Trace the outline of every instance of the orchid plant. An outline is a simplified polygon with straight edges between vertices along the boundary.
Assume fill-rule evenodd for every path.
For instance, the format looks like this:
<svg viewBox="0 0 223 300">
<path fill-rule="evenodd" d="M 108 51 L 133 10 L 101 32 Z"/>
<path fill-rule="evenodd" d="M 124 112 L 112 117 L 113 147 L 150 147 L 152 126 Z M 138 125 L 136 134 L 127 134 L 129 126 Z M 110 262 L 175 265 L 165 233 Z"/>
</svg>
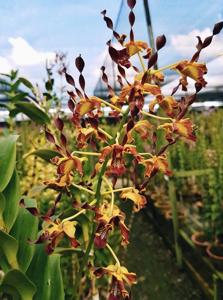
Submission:
<svg viewBox="0 0 223 300">
<path fill-rule="evenodd" d="M 121 263 L 110 242 L 110 236 L 112 232 L 118 230 L 121 236 L 120 243 L 125 248 L 129 242 L 129 230 L 125 222 L 125 215 L 119 206 L 120 200 L 131 200 L 133 204 L 133 210 L 137 212 L 146 206 L 147 200 L 144 194 L 152 177 L 159 172 L 171 177 L 167 156 L 169 147 L 179 140 L 195 142 L 195 126 L 190 119 L 186 117 L 187 110 L 195 100 L 198 93 L 206 84 L 204 76 L 207 72 L 206 64 L 198 62 L 201 51 L 211 43 L 214 36 L 220 32 L 223 27 L 223 22 L 218 23 L 214 26 L 213 33 L 202 41 L 199 36 L 195 52 L 191 59 L 180 61 L 158 69 L 154 69 L 158 59 L 159 51 L 165 46 L 166 40 L 164 35 L 156 37 L 156 49 L 151 49 L 146 42 L 136 40 L 133 29 L 135 21 L 134 8 L 137 0 L 127 0 L 129 11 L 130 34 L 126 36 L 115 31 L 112 20 L 107 16 L 106 9 L 101 13 L 107 26 L 113 32 L 113 40 L 107 42 L 109 55 L 116 66 L 118 74 L 117 81 L 120 86 L 120 94 L 115 92 L 109 82 L 105 67 L 101 67 L 102 79 L 108 90 L 108 99 L 103 99 L 87 95 L 85 87 L 85 79 L 83 74 L 85 63 L 82 57 L 78 56 L 74 62 L 80 75 L 76 82 L 65 67 L 63 71 L 67 82 L 71 88 L 67 91 L 69 97 L 68 106 L 71 112 L 71 121 L 75 138 L 66 134 L 65 123 L 59 115 L 55 119 L 54 126 L 48 126 L 45 130 L 46 137 L 58 154 L 50 160 L 55 167 L 55 176 L 49 176 L 48 180 L 44 182 L 47 188 L 55 190 L 57 194 L 53 207 L 44 215 L 36 208 L 27 206 L 25 199 L 21 201 L 21 205 L 26 208 L 34 215 L 42 220 L 42 229 L 34 243 L 45 243 L 47 254 L 53 253 L 64 239 L 68 239 L 71 248 L 80 249 L 83 254 L 80 260 L 80 266 L 75 279 L 75 299 L 81 299 L 80 286 L 82 277 L 88 274 L 92 281 L 105 275 L 111 277 L 108 300 L 131 299 L 128 287 L 137 282 L 136 274 L 128 271 Z M 130 157 L 135 168 L 142 166 L 144 171 L 141 182 L 131 177 L 131 184 L 127 187 L 117 187 L 120 178 L 128 172 L 126 161 Z M 74 188 L 88 195 L 83 202 L 76 203 L 75 208 L 71 206 L 75 213 L 65 217 L 63 211 L 59 210 L 58 205 L 65 194 L 73 202 L 75 195 Z M 81 237 L 76 236 L 78 225 L 78 216 L 87 214 L 91 217 L 88 225 L 91 230 L 91 236 L 86 244 L 81 242 Z M 163 71 L 168 69 L 176 71 L 179 76 L 179 84 L 167 95 L 163 94 L 162 87 L 164 80 L 164 75 Z M 105 266 L 94 266 L 94 254 L 97 248 L 103 251 L 106 247 L 115 263 Z M 116 123 L 115 127 L 116 133 L 109 131 L 102 121 L 104 116 L 104 106 L 110 109 L 109 115 Z M 193 79 L 195 90 L 193 95 L 186 95 L 180 99 L 174 96 L 179 88 L 186 92 L 188 84 L 187 78 Z M 141 141 L 145 146 L 145 152 L 139 152 L 135 143 L 135 136 L 140 136 Z M 85 162 L 90 159 L 93 166 L 93 171 L 88 177 L 85 173 Z M 164 132 L 166 142 L 160 147 L 158 132 Z M 146 95 L 154 97 L 148 108 L 145 104 Z M 132 61 L 137 55 L 142 69 L 137 68 Z M 132 82 L 128 79 L 127 70 L 131 70 L 135 74 Z M 155 106 L 160 106 L 161 116 L 156 113 Z M 97 282 L 93 292 L 97 291 Z M 116 49 L 117 42 L 121 47 Z"/>
</svg>

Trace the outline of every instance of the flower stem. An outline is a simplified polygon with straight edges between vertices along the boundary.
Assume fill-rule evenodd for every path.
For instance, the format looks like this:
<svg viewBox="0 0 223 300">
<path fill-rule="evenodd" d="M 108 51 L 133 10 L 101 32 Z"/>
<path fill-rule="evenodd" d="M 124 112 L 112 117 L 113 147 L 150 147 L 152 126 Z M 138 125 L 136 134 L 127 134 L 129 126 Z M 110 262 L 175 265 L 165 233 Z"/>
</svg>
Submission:
<svg viewBox="0 0 223 300">
<path fill-rule="evenodd" d="M 141 55 L 139 51 L 137 54 L 141 64 L 143 71 L 146 72 L 146 68 Z"/>
<path fill-rule="evenodd" d="M 88 263 L 88 259 L 93 245 L 97 224 L 95 223 L 94 222 L 91 235 L 86 251 L 81 264 L 80 265 L 80 272 L 78 272 L 74 288 L 76 300 L 80 299 L 79 295 L 78 294 L 80 284 L 82 273 L 82 272 Z M 107 157 L 104 162 L 102 166 L 98 175 L 98 179 L 95 196 L 96 200 L 96 205 L 98 205 L 100 201 L 101 197 L 101 192 L 102 178 L 106 170 L 107 165 L 109 160 L 109 157 Z M 117 132 L 120 132 L 127 119 L 130 110 L 129 106 L 124 113 L 119 127 Z M 115 136 L 111 141 L 111 146 L 115 141 Z"/>
<path fill-rule="evenodd" d="M 163 117 L 155 115 L 152 114 L 144 111 L 141 111 L 142 114 L 153 118 L 161 120 L 166 120 L 173 121 L 175 120 L 169 117 Z"/>
<path fill-rule="evenodd" d="M 64 219 L 63 219 L 61 223 L 63 223 L 67 221 L 69 221 L 76 218 L 78 216 L 86 212 L 86 209 L 83 209 L 81 210 L 77 213 L 71 216 Z M 89 205 L 94 205 L 96 202 L 96 200 L 94 200 L 90 202 Z"/>
<path fill-rule="evenodd" d="M 103 129 L 98 127 L 98 131 L 99 131 L 109 138 L 110 139 L 114 138 L 104 130 Z"/>
<path fill-rule="evenodd" d="M 139 155 L 145 156 L 149 155 L 147 156 L 153 157 L 153 154 L 149 153 L 139 153 Z"/>
<path fill-rule="evenodd" d="M 111 193 L 120 192 L 132 189 L 132 187 L 125 187 L 127 188 L 123 188 L 107 191 L 102 193 L 102 195 L 106 195 Z"/>
<path fill-rule="evenodd" d="M 108 179 L 104 176 L 103 175 L 103 179 L 109 188 L 110 189 L 111 197 L 111 201 L 110 212 L 110 216 L 112 216 L 114 205 L 114 194 L 112 186 Z"/>
<path fill-rule="evenodd" d="M 116 144 L 119 145 L 119 142 L 120 132 L 117 132 L 117 134 L 115 140 Z"/>
<path fill-rule="evenodd" d="M 120 263 L 118 258 L 108 243 L 107 242 L 106 246 L 109 250 L 116 262 L 119 267 L 120 267 Z"/>
<path fill-rule="evenodd" d="M 109 106 L 113 109 L 121 113 L 122 113 L 122 110 L 109 102 L 105 101 L 102 99 L 98 100 L 107 106 Z"/>
<path fill-rule="evenodd" d="M 77 151 L 73 151 L 72 154 L 77 154 L 89 156 L 100 156 L 100 153 L 95 152 L 91 152 Z"/>
<path fill-rule="evenodd" d="M 81 186 L 74 183 L 72 183 L 72 187 L 73 186 L 88 193 L 94 195 L 95 195 L 95 192 L 86 188 Z"/>
<path fill-rule="evenodd" d="M 171 64 L 163 67 L 156 70 L 153 70 L 152 73 L 153 74 L 160 72 L 167 69 L 170 69 L 176 66 L 178 63 L 173 63 L 175 64 Z"/>
</svg>

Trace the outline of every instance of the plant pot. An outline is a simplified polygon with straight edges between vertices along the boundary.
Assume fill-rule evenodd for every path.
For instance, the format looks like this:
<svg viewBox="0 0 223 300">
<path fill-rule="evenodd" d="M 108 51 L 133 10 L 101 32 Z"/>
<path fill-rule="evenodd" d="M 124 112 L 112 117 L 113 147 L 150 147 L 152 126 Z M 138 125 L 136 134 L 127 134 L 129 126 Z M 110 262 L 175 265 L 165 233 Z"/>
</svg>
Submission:
<svg viewBox="0 0 223 300">
<path fill-rule="evenodd" d="M 214 265 L 218 270 L 223 271 L 223 244 L 211 244 L 207 247 L 206 251 L 209 257 Z"/>
<path fill-rule="evenodd" d="M 178 220 L 181 221 L 185 220 L 187 215 L 185 210 L 180 210 L 182 211 L 178 211 Z M 165 212 L 165 217 L 167 220 L 171 220 L 173 217 L 172 212 L 173 211 L 169 210 Z"/>
<path fill-rule="evenodd" d="M 203 256 L 204 255 L 206 254 L 206 249 L 210 244 L 206 237 L 205 238 L 205 234 L 202 232 L 195 232 L 191 237 L 191 238 L 193 242 L 199 250 Z"/>
</svg>

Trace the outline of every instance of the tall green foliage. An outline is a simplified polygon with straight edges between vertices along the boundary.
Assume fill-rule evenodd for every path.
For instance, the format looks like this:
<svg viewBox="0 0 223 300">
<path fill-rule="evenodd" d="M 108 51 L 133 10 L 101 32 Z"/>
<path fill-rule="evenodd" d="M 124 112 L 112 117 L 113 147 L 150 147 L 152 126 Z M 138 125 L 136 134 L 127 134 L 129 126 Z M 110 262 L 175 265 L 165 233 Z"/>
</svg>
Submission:
<svg viewBox="0 0 223 300">
<path fill-rule="evenodd" d="M 46 255 L 42 248 L 35 251 L 34 246 L 28 241 L 34 239 L 38 230 L 38 220 L 34 218 L 23 208 L 19 206 L 20 192 L 19 179 L 16 170 L 16 141 L 19 136 L 9 136 L 0 138 L 0 173 L 1 177 L 0 185 L 1 189 L 0 196 L 0 269 L 3 275 L 0 282 L 0 299 L 11 297 L 14 299 L 28 300 L 35 299 L 45 299 L 49 300 L 58 299 L 64 299 L 64 295 L 60 265 L 60 257 L 57 253 L 51 256 Z M 35 265 L 37 271 L 33 272 L 34 269 L 29 267 Z"/>
</svg>

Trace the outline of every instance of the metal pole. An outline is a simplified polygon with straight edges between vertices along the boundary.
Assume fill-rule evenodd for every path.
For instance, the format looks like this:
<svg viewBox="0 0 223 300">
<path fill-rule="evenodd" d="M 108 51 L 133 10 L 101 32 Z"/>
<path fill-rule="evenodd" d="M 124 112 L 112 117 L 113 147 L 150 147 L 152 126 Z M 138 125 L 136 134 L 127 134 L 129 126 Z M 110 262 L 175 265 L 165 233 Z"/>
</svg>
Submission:
<svg viewBox="0 0 223 300">
<path fill-rule="evenodd" d="M 151 17 L 149 6 L 148 0 L 143 0 L 145 13 L 146 21 L 147 25 L 147 29 L 149 38 L 149 42 L 151 49 L 152 47 L 153 53 L 155 50 L 155 43 L 153 31 Z M 155 64 L 154 69 L 158 69 L 158 66 L 156 62 L 156 66 Z"/>
</svg>

